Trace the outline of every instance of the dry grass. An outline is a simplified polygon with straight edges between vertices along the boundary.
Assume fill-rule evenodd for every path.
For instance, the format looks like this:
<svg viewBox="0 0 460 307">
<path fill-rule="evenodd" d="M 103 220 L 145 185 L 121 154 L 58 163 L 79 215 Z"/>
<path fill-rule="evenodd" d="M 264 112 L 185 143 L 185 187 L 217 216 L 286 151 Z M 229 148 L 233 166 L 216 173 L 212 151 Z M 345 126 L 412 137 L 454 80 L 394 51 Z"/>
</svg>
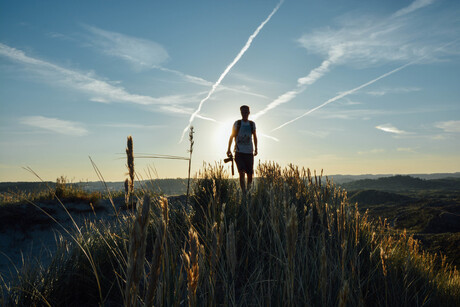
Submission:
<svg viewBox="0 0 460 307">
<path fill-rule="evenodd" d="M 95 208 L 102 197 L 102 194 L 98 192 L 87 192 L 77 184 L 69 182 L 67 178 L 63 176 L 56 179 L 56 184 L 52 184 L 42 183 L 43 187 L 41 190 L 31 191 L 21 191 L 19 190 L 0 193 L 0 206 L 23 204 L 29 202 L 34 202 L 36 203 L 41 202 L 54 201 L 56 198 L 67 203 L 77 203 L 75 202 L 92 204 Z"/>
<path fill-rule="evenodd" d="M 244 198 L 234 182 L 229 180 L 221 165 L 204 168 L 194 188 L 194 200 L 189 211 L 171 209 L 163 198 L 153 197 L 149 217 L 140 211 L 120 217 L 115 225 L 91 224 L 77 239 L 85 249 L 90 250 L 101 288 L 97 288 L 94 275 L 88 267 L 88 259 L 82 256 L 81 248 L 73 245 L 60 249 L 50 267 L 32 269 L 22 273 L 20 281 L 7 289 L 5 305 L 59 305 L 67 294 L 74 300 L 64 300 L 69 305 L 88 305 L 205 306 L 458 306 L 460 302 L 460 276 L 458 271 L 438 256 L 421 252 L 417 241 L 405 233 L 395 234 L 384 221 L 372 224 L 365 215 L 360 215 L 355 205 L 348 203 L 346 192 L 335 187 L 329 180 L 293 166 L 283 169 L 273 163 L 258 165 L 258 176 L 253 191 Z M 66 277 L 69 272 L 74 275 L 72 281 Z M 75 288 L 80 296 L 75 298 Z M 79 291 L 81 287 L 89 292 Z"/>
</svg>

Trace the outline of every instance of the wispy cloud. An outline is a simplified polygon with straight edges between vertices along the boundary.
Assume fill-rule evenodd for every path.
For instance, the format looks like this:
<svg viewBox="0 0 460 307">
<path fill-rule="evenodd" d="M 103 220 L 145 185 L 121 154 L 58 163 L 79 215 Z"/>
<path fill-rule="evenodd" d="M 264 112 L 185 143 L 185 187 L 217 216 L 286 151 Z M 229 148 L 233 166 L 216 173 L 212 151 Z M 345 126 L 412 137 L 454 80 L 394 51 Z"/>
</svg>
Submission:
<svg viewBox="0 0 460 307">
<path fill-rule="evenodd" d="M 259 136 L 273 140 L 277 142 L 279 142 L 279 139 L 275 137 L 264 134 L 259 132 L 258 134 Z"/>
<path fill-rule="evenodd" d="M 215 91 L 225 77 L 233 67 L 241 58 L 244 54 L 249 48 L 255 38 L 272 17 L 278 10 L 284 1 L 285 0 L 281 0 L 269 15 L 258 27 L 248 39 L 246 43 L 234 59 L 226 68 L 215 83 L 213 85 L 207 96 L 202 100 L 201 100 L 199 105 L 197 109 L 191 116 L 189 120 L 189 123 L 184 129 L 180 139 L 181 143 L 185 134 L 190 127 L 194 119 L 199 113 L 203 105 L 211 96 Z"/>
<path fill-rule="evenodd" d="M 417 151 L 413 148 L 409 147 L 400 147 L 396 149 L 398 150 L 396 151 L 401 152 L 405 152 L 414 153 Z"/>
<path fill-rule="evenodd" d="M 399 17 L 413 12 L 419 9 L 429 5 L 433 3 L 436 0 L 414 0 L 410 5 L 399 10 L 392 15 L 394 17 Z"/>
<path fill-rule="evenodd" d="M 187 74 L 180 71 L 167 68 L 163 67 L 154 67 L 162 71 L 167 72 L 174 74 L 178 76 L 184 80 L 191 83 L 203 86 L 212 86 L 213 84 L 212 82 L 199 77 Z M 268 99 L 268 97 L 262 94 L 257 93 L 253 92 L 248 89 L 241 88 L 236 86 L 227 86 L 221 85 L 218 90 L 226 90 L 230 91 L 249 95 L 265 99 Z"/>
<path fill-rule="evenodd" d="M 399 71 L 412 64 L 414 62 L 410 62 L 384 74 L 376 78 L 357 87 L 353 89 L 343 92 L 336 96 L 326 101 L 322 104 L 314 108 L 309 110 L 303 114 L 289 121 L 288 121 L 272 130 L 273 131 L 280 129 L 308 115 L 317 110 L 322 108 L 327 105 L 344 97 L 354 93 L 359 90 L 368 86 L 386 77 Z"/>
<path fill-rule="evenodd" d="M 371 16 L 365 15 L 364 16 L 342 19 L 338 28 L 330 27 L 315 30 L 302 36 L 298 41 L 308 52 L 319 55 L 328 59 L 332 50 L 341 50 L 341 56 L 335 59 L 334 63 L 344 65 L 356 65 L 361 68 L 394 61 L 410 61 L 417 57 L 423 57 L 426 62 L 438 61 L 439 54 L 437 49 L 442 42 L 448 41 L 456 38 L 455 31 L 449 32 L 442 30 L 431 23 L 427 24 L 424 18 L 415 18 L 409 20 L 400 18 Z M 452 24 L 453 29 L 458 29 L 458 25 Z"/>
<path fill-rule="evenodd" d="M 41 80 L 52 85 L 59 85 L 73 89 L 90 95 L 90 100 L 103 103 L 118 102 L 129 103 L 143 105 L 168 105 L 195 102 L 206 92 L 184 95 L 173 95 L 156 98 L 151 96 L 139 95 L 130 93 L 122 87 L 113 82 L 104 81 L 95 77 L 93 73 L 84 73 L 70 69 L 36 58 L 27 55 L 22 51 L 0 43 L 0 55 L 5 57 L 22 65 L 27 69 L 37 75 L 42 77 Z"/>
<path fill-rule="evenodd" d="M 321 65 L 310 71 L 308 75 L 297 80 L 297 86 L 296 88 L 286 92 L 273 101 L 264 108 L 252 116 L 254 120 L 266 114 L 269 111 L 277 107 L 290 101 L 300 94 L 305 90 L 307 86 L 312 84 L 328 72 L 331 65 L 335 64 L 338 60 L 343 54 L 343 52 L 340 46 L 338 46 L 329 51 L 329 57 L 321 63 Z"/>
<path fill-rule="evenodd" d="M 116 128 L 124 128 L 137 129 L 141 129 L 146 130 L 144 129 L 153 130 L 164 127 L 166 126 L 160 125 L 145 125 L 141 124 L 125 123 L 107 123 L 105 124 L 99 124 L 97 125 L 101 127 Z"/>
<path fill-rule="evenodd" d="M 401 87 L 399 88 L 384 88 L 371 91 L 367 91 L 366 94 L 374 96 L 381 96 L 389 94 L 412 93 L 411 92 L 421 91 L 422 89 L 418 87 Z"/>
<path fill-rule="evenodd" d="M 193 114 L 193 112 L 194 112 L 192 108 L 190 108 L 174 105 L 163 105 L 165 106 L 161 106 L 160 109 L 168 112 L 180 114 L 189 115 Z M 209 121 L 216 122 L 216 120 L 212 118 L 208 117 L 199 114 L 195 116 L 200 119 Z"/>
<path fill-rule="evenodd" d="M 382 124 L 384 125 L 379 125 L 375 127 L 375 128 L 385 132 L 401 135 L 402 134 L 408 134 L 408 132 L 401 130 L 397 128 L 390 124 Z"/>
<path fill-rule="evenodd" d="M 382 153 L 386 151 L 383 149 L 371 149 L 373 150 L 363 151 L 358 151 L 357 153 L 360 155 L 372 155 Z"/>
<path fill-rule="evenodd" d="M 315 137 L 316 138 L 325 138 L 331 134 L 331 131 L 325 130 L 300 130 L 299 133 L 305 134 L 309 136 Z"/>
<path fill-rule="evenodd" d="M 131 64 L 133 68 L 137 70 L 150 69 L 156 69 L 173 74 L 188 82 L 202 86 L 212 86 L 213 83 L 200 77 L 191 75 L 180 71 L 164 67 L 164 64 L 171 58 L 164 47 L 156 42 L 141 38 L 130 36 L 116 32 L 104 30 L 93 26 L 82 25 L 89 33 L 86 38 L 95 49 L 107 55 L 115 57 Z M 226 86 L 222 86 L 220 90 L 227 90 L 267 99 L 265 95 L 260 94 L 236 87 Z"/>
<path fill-rule="evenodd" d="M 448 121 L 436 123 L 435 126 L 437 128 L 444 130 L 445 132 L 452 133 L 460 133 L 460 121 L 451 120 L 453 121 Z"/>
<path fill-rule="evenodd" d="M 29 116 L 20 118 L 20 123 L 26 125 L 43 129 L 54 132 L 60 134 L 68 135 L 73 136 L 83 136 L 89 133 L 87 129 L 81 123 L 70 121 L 63 120 L 55 118 L 51 118 L 42 116 Z"/>
<path fill-rule="evenodd" d="M 303 36 L 298 39 L 299 44 L 310 53 L 317 54 L 325 58 L 319 66 L 310 71 L 308 75 L 299 79 L 295 88 L 281 95 L 252 117 L 256 119 L 271 110 L 294 99 L 305 90 L 307 86 L 312 84 L 325 75 L 335 65 L 347 65 L 356 64 L 362 67 L 396 61 L 411 61 L 416 58 L 426 61 L 435 60 L 434 54 L 440 48 L 435 44 L 427 45 L 426 33 L 421 41 L 414 40 L 414 32 L 410 29 L 412 25 L 403 20 L 390 17 L 379 18 L 374 16 L 364 16 L 345 20 L 339 29 L 328 28 L 316 30 Z M 423 5 L 419 4 L 411 6 L 410 12 L 429 4 L 424 1 Z M 430 31 L 431 35 L 437 31 Z M 437 37 L 435 33 L 432 37 Z"/>
<path fill-rule="evenodd" d="M 153 41 L 126 35 L 120 33 L 104 30 L 93 26 L 83 25 L 84 28 L 91 34 L 88 38 L 92 45 L 99 50 L 106 54 L 120 58 L 132 64 L 136 69 L 149 68 L 158 66 L 166 62 L 169 58 L 168 52 L 166 50 L 161 44 Z"/>
</svg>

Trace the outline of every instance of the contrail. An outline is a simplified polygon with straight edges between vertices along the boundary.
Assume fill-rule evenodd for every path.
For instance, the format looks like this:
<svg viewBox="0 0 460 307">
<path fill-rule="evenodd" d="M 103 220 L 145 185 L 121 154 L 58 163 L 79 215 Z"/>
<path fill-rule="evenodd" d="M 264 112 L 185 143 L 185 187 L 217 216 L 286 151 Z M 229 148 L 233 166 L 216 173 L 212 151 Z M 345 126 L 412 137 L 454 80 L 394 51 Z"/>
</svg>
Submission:
<svg viewBox="0 0 460 307">
<path fill-rule="evenodd" d="M 425 55 L 420 58 L 412 61 L 401 66 L 374 79 L 355 88 L 341 93 L 338 95 L 328 100 L 322 104 L 314 108 L 295 118 L 271 130 L 272 132 L 277 130 L 317 110 L 325 106 L 330 103 L 349 95 L 380 80 L 401 70 L 408 66 L 420 61 L 427 57 L 429 55 Z M 455 43 L 460 40 L 460 39 L 455 39 L 439 47 L 435 51 L 441 50 L 446 47 Z"/>
<path fill-rule="evenodd" d="M 183 139 L 185 134 L 188 130 L 190 128 L 191 124 L 197 115 L 201 110 L 202 106 L 210 97 L 214 92 L 224 78 L 233 67 L 237 63 L 247 50 L 250 46 L 252 42 L 265 25 L 272 17 L 277 11 L 285 0 L 281 0 L 266 19 L 262 22 L 259 26 L 249 38 L 244 46 L 240 51 L 233 61 L 227 67 L 213 86 L 205 98 L 201 100 L 198 108 L 191 116 L 189 120 L 189 124 L 184 128 L 179 144 Z"/>
<path fill-rule="evenodd" d="M 297 86 L 295 89 L 288 91 L 281 95 L 276 99 L 269 104 L 262 110 L 253 115 L 252 118 L 256 119 L 263 115 L 272 109 L 277 107 L 282 104 L 286 103 L 290 101 L 303 92 L 307 87 L 315 82 L 325 74 L 329 71 L 329 67 L 334 64 L 344 55 L 343 45 L 333 47 L 329 53 L 329 57 L 321 63 L 321 65 L 311 70 L 308 75 L 297 80 Z"/>
<path fill-rule="evenodd" d="M 413 62 L 408 63 L 397 68 L 378 77 L 372 80 L 353 89 L 343 92 L 336 96 L 328 100 L 322 104 L 314 108 L 295 118 L 283 124 L 272 130 L 273 131 L 275 131 L 311 113 L 325 106 L 330 103 L 349 95 L 382 79 L 405 68 L 406 67 L 413 64 L 416 61 L 411 61 Z"/>
<path fill-rule="evenodd" d="M 184 73 L 180 71 L 167 68 L 158 66 L 153 66 L 153 68 L 166 72 L 174 74 L 178 76 L 191 83 L 204 86 L 211 86 L 214 84 L 213 83 L 200 77 L 195 76 Z M 268 99 L 268 97 L 264 95 L 247 91 L 233 87 L 231 87 L 221 86 L 220 89 L 223 89 L 235 92 L 249 95 L 262 98 L 264 99 Z"/>
<path fill-rule="evenodd" d="M 258 132 L 258 134 L 259 136 L 267 138 L 273 140 L 277 142 L 279 142 L 279 139 L 275 137 L 271 136 Z"/>
</svg>

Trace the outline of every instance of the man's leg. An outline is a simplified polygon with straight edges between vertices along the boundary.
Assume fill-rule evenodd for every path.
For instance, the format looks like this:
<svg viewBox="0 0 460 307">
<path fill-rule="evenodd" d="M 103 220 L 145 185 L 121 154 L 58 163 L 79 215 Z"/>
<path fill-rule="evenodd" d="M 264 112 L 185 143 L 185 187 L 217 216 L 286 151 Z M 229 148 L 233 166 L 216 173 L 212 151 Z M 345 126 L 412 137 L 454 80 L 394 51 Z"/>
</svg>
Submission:
<svg viewBox="0 0 460 307">
<path fill-rule="evenodd" d="M 252 182 L 253 176 L 253 174 L 252 173 L 248 173 L 247 175 L 248 179 L 247 182 L 248 180 L 247 185 L 247 189 L 250 190 Z"/>
<path fill-rule="evenodd" d="M 240 185 L 241 189 L 243 192 L 244 194 L 246 191 L 245 178 L 245 174 L 244 172 L 240 172 L 239 175 Z"/>
<path fill-rule="evenodd" d="M 248 192 L 250 190 L 253 179 L 254 165 L 254 157 L 252 154 L 248 156 L 247 165 L 247 175 L 248 177 L 247 188 Z"/>
</svg>

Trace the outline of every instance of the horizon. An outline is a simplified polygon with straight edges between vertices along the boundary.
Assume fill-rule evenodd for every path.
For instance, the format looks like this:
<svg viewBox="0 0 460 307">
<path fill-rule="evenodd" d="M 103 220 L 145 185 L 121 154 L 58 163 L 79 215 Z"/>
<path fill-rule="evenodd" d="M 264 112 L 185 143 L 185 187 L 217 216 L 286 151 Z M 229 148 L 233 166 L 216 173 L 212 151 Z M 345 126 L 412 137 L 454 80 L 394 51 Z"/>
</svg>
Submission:
<svg viewBox="0 0 460 307">
<path fill-rule="evenodd" d="M 323 173 L 323 177 L 328 177 L 332 178 L 335 176 L 340 176 L 347 177 L 345 176 L 356 177 L 372 176 L 374 177 L 385 178 L 399 176 L 410 176 L 417 179 L 417 176 L 448 176 L 443 178 L 458 178 L 454 176 L 460 176 L 460 172 L 451 172 L 449 173 L 419 173 L 405 174 L 401 173 L 387 174 L 326 174 Z M 52 183 L 57 180 L 46 180 L 40 181 L 38 178 L 34 181 L 0 181 L 0 184 L 3 183 Z M 155 180 L 188 180 L 187 177 L 176 178 L 168 177 L 163 178 L 157 178 L 141 179 L 142 182 L 146 181 Z M 101 180 L 89 181 L 83 180 L 71 181 L 75 179 L 72 179 L 66 183 L 72 184 L 81 183 L 98 183 L 102 182 Z M 119 181 L 103 181 L 109 183 L 124 183 L 124 178 Z M 236 180 L 239 178 L 235 175 L 228 178 Z M 190 179 L 192 180 L 200 178 L 193 175 Z M 261 177 L 255 175 L 254 179 Z M 320 175 L 321 171 L 318 173 L 317 171 L 317 175 Z M 452 175 L 455 177 L 448 177 Z M 312 171 L 312 177 L 314 174 Z M 135 180 L 135 184 L 136 182 L 139 180 Z"/>
<path fill-rule="evenodd" d="M 460 173 L 460 19 L 460 2 L 451 0 L 378 1 L 328 2 L 274 0 L 259 2 L 236 1 L 229 3 L 208 0 L 197 3 L 178 1 L 134 4 L 115 0 L 110 5 L 85 1 L 70 3 L 51 1 L 44 3 L 6 2 L 0 3 L 0 182 L 34 182 L 38 179 L 23 167 L 30 167 L 45 181 L 53 181 L 60 176 L 93 182 L 99 181 L 88 156 L 94 161 L 107 182 L 124 181 L 126 170 L 125 148 L 127 135 L 133 137 L 135 155 L 153 154 L 189 157 L 188 127 L 195 126 L 195 142 L 192 160 L 192 175 L 198 174 L 205 164 L 213 165 L 226 157 L 227 144 L 233 122 L 241 118 L 239 107 L 245 104 L 251 107 L 250 119 L 255 121 L 259 142 L 259 154 L 254 161 L 273 161 L 285 168 L 289 163 L 335 176 Z M 164 179 L 187 178 L 188 161 L 139 159 L 135 158 L 135 169 L 140 176 Z"/>
</svg>

